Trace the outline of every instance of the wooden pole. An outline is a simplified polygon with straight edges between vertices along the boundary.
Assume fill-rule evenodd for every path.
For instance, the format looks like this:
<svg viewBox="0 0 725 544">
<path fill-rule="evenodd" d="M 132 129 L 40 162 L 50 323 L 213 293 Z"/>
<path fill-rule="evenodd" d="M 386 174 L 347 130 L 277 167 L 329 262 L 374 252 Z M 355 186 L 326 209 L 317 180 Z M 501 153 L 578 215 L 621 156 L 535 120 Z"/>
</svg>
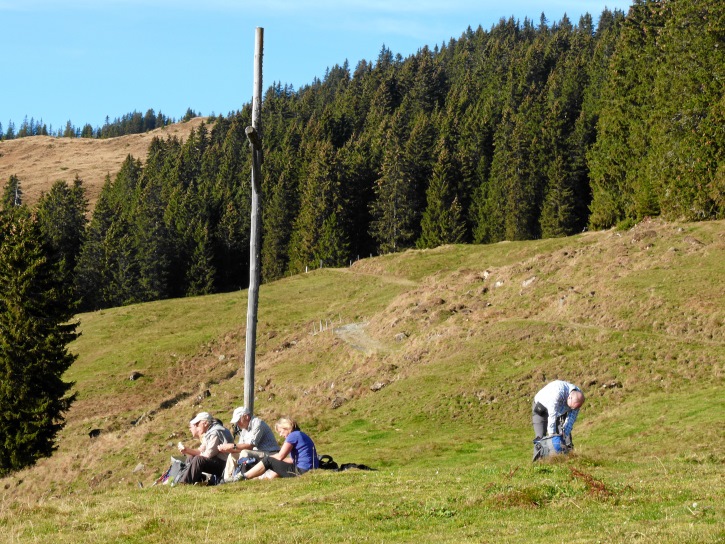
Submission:
<svg viewBox="0 0 725 544">
<path fill-rule="evenodd" d="M 245 131 L 252 150 L 252 170 L 251 175 L 252 185 L 250 244 L 250 279 L 248 293 L 248 302 L 245 356 L 244 389 L 244 406 L 254 413 L 254 386 L 257 317 L 260 277 L 260 257 L 261 231 L 259 223 L 259 201 L 261 189 L 261 170 L 262 156 L 261 123 L 262 79 L 263 40 L 264 29 L 257 26 L 255 40 L 254 73 L 252 119 L 252 127 L 247 127 Z"/>
</svg>

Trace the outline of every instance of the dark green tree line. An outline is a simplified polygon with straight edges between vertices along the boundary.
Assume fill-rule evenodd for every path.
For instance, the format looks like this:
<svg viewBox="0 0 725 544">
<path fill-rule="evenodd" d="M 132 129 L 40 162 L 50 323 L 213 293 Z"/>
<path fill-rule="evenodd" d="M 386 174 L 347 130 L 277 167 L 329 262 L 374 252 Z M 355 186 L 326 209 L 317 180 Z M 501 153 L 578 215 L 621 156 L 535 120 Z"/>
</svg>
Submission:
<svg viewBox="0 0 725 544">
<path fill-rule="evenodd" d="M 353 70 L 346 60 L 299 90 L 276 82 L 266 90 L 263 103 L 262 270 L 264 282 L 316 266 L 341 266 L 361 256 L 450 243 L 482 243 L 570 235 L 588 228 L 606 228 L 660 213 L 669 218 L 710 219 L 724 217 L 724 163 L 723 6 L 703 0 L 636 0 L 628 13 L 605 10 L 596 22 L 587 14 L 574 24 L 566 16 L 558 22 L 503 19 L 488 30 L 468 28 L 460 37 L 402 58 L 383 45 L 375 61 L 360 60 Z M 130 156 L 117 176 L 108 180 L 89 224 L 81 236 L 74 277 L 85 309 L 156 299 L 244 288 L 248 281 L 251 159 L 243 129 L 251 122 L 249 104 L 240 111 L 210 119 L 184 141 L 155 139 L 143 164 Z M 151 125 L 153 114 L 129 118 L 129 124 Z M 7 186 L 3 196 L 6 207 L 16 193 Z"/>
<path fill-rule="evenodd" d="M 74 394 L 68 394 L 73 384 L 62 380 L 63 373 L 69 368 L 76 356 L 67 351 L 67 345 L 77 337 L 76 323 L 71 322 L 75 307 L 69 286 L 64 282 L 60 262 L 48 258 L 41 228 L 24 205 L 0 212 L 0 346 L 0 475 L 34 464 L 39 458 L 50 456 L 55 448 L 55 437 L 63 426 L 64 416 L 74 399 Z"/>
</svg>

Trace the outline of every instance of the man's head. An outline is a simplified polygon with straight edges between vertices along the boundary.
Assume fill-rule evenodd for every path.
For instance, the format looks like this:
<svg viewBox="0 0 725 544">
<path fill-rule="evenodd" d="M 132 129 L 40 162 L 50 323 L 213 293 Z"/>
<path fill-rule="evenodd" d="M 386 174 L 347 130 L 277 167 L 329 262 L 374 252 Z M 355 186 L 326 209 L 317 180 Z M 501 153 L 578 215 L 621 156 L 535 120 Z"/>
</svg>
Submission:
<svg viewBox="0 0 725 544">
<path fill-rule="evenodd" d="M 234 410 L 231 422 L 232 425 L 236 425 L 238 428 L 247 430 L 251 418 L 251 414 L 250 410 L 245 407 L 239 407 Z"/>
<path fill-rule="evenodd" d="M 189 426 L 192 436 L 197 437 L 197 438 L 203 436 L 210 427 L 211 427 L 213 420 L 212 416 L 206 412 L 200 412 L 189 422 Z"/>
<path fill-rule="evenodd" d="M 571 409 L 575 410 L 580 408 L 584 404 L 585 400 L 584 396 L 582 392 L 577 390 L 572 390 L 569 394 L 567 400 L 567 404 Z"/>
</svg>

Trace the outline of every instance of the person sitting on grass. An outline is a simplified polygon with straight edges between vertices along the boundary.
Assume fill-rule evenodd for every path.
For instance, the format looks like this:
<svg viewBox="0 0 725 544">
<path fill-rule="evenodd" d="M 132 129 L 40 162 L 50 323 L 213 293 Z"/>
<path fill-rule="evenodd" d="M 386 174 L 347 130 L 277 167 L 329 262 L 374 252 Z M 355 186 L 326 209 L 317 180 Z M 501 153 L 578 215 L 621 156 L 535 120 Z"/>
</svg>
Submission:
<svg viewBox="0 0 725 544">
<path fill-rule="evenodd" d="M 315 446 L 311 438 L 300 430 L 298 425 L 292 418 L 282 418 L 275 424 L 275 429 L 285 440 L 279 452 L 265 457 L 248 471 L 244 475 L 243 479 L 266 478 L 264 479 L 296 477 L 320 466 Z"/>
<path fill-rule="evenodd" d="M 252 457 L 260 459 L 266 455 L 278 452 L 280 449 L 272 430 L 264 421 L 257 417 L 253 417 L 249 409 L 244 407 L 239 407 L 234 410 L 231 422 L 233 428 L 239 435 L 238 445 L 233 443 L 219 445 L 219 452 L 229 453 L 224 474 L 224 481 L 231 481 L 239 458 L 248 458 Z"/>
<path fill-rule="evenodd" d="M 208 412 L 200 412 L 189 423 L 189 428 L 193 437 L 202 440 L 199 449 L 188 448 L 179 441 L 178 448 L 181 453 L 187 456 L 186 468 L 179 479 L 179 483 L 190 484 L 203 481 L 203 472 L 221 478 L 225 467 L 228 454 L 220 451 L 219 445 L 230 442 L 229 438 L 230 434 L 219 421 L 214 419 Z"/>
</svg>

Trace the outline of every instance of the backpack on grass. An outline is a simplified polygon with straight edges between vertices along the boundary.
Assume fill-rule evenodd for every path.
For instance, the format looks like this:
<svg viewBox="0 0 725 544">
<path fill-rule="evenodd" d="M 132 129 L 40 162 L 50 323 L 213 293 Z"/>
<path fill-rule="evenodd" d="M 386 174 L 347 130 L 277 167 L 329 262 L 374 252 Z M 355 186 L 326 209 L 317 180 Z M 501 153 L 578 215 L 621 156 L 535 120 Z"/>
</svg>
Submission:
<svg viewBox="0 0 725 544">
<path fill-rule="evenodd" d="M 374 471 L 375 469 L 363 464 L 349 463 L 344 463 L 340 465 L 329 455 L 323 455 L 319 457 L 319 469 L 328 470 L 339 471 L 339 472 L 351 469 Z"/>
<path fill-rule="evenodd" d="M 566 443 L 561 435 L 553 435 L 533 440 L 534 448 L 533 458 L 532 461 L 536 461 L 553 455 L 562 454 L 568 454 L 573 449 L 571 445 Z"/>
<path fill-rule="evenodd" d="M 171 464 L 167 470 L 155 481 L 153 485 L 163 484 L 164 485 L 171 484 L 173 485 L 177 483 L 186 468 L 186 458 L 179 456 L 171 456 Z"/>
<path fill-rule="evenodd" d="M 238 459 L 238 460 L 233 472 L 231 481 L 237 481 L 251 468 L 259 462 L 259 459 L 255 457 L 242 457 Z"/>
</svg>

